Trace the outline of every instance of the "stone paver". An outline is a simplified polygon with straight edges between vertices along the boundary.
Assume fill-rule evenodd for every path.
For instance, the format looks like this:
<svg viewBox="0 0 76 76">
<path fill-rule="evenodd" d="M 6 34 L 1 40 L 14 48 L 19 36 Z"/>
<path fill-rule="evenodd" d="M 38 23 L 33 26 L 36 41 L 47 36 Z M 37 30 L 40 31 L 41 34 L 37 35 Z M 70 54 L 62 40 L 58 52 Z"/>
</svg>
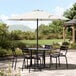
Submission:
<svg viewBox="0 0 76 76">
<path fill-rule="evenodd" d="M 65 60 L 64 58 L 61 58 L 61 64 L 62 64 L 60 68 L 58 66 L 58 69 L 55 69 L 55 66 L 54 69 L 49 69 L 51 70 L 46 69 L 41 71 L 38 71 L 34 72 L 31 68 L 30 74 L 28 69 L 24 69 L 23 72 L 21 68 L 22 66 L 22 59 L 19 60 L 17 64 L 17 69 L 16 70 L 12 69 L 12 73 L 17 73 L 18 71 L 21 75 L 22 76 L 76 76 L 76 52 L 68 52 L 67 56 L 68 60 L 69 67 L 70 68 L 66 69 Z M 11 62 L 5 61 L 0 61 L 0 68 L 7 68 L 8 65 L 8 67 L 11 66 Z M 48 63 L 49 63 L 49 59 L 47 56 L 46 61 Z M 54 60 L 53 58 L 53 62 L 56 62 Z M 10 64 L 10 65 L 9 66 L 9 64 Z"/>
</svg>

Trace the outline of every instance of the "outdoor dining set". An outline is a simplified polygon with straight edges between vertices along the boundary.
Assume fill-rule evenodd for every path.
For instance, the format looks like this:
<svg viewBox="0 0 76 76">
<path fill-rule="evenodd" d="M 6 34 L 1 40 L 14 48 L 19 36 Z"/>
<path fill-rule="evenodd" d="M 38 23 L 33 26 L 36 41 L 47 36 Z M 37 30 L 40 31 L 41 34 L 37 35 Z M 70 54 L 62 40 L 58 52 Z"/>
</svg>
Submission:
<svg viewBox="0 0 76 76">
<path fill-rule="evenodd" d="M 52 45 L 45 45 L 44 47 L 36 48 L 30 48 L 24 47 L 26 48 L 19 48 L 22 50 L 23 56 L 22 54 L 23 61 L 22 66 L 22 70 L 25 69 L 25 65 L 27 69 L 28 67 L 30 73 L 30 69 L 33 68 L 34 70 L 37 69 L 41 69 L 39 70 L 46 68 L 46 57 L 49 57 L 50 61 L 50 62 L 49 66 L 50 64 L 49 68 L 51 68 L 52 64 L 53 66 L 52 58 L 55 58 L 56 59 L 56 63 L 55 61 L 56 65 L 55 66 L 57 70 L 59 64 L 59 67 L 61 67 L 60 61 L 60 57 L 65 57 L 66 62 L 66 66 L 68 69 L 68 63 L 66 54 L 67 54 L 68 47 L 63 45 L 64 46 L 60 46 L 60 49 L 59 47 L 58 51 L 53 52 L 52 53 L 53 49 Z M 12 64 L 12 68 L 13 66 L 15 70 L 17 65 L 17 60 L 18 58 L 15 51 L 15 49 L 13 46 L 12 51 L 13 55 Z"/>
<path fill-rule="evenodd" d="M 54 52 L 56 53 L 52 52 L 54 53 L 50 52 L 54 49 L 53 48 L 51 45 L 45 45 L 45 47 L 40 47 L 39 49 L 38 44 L 39 46 L 38 41 L 38 29 L 39 21 L 48 21 L 55 20 L 59 19 L 64 20 L 64 18 L 60 18 L 53 15 L 51 15 L 51 14 L 41 10 L 35 10 L 29 13 L 24 13 L 26 14 L 16 16 L 9 19 L 9 20 L 20 21 L 36 21 L 37 22 L 36 26 L 37 24 L 37 33 L 36 31 L 37 38 L 36 36 L 37 40 L 36 38 L 37 42 L 37 47 L 33 48 L 29 48 L 25 47 L 23 48 L 19 48 L 22 50 L 23 56 L 22 55 L 23 59 L 22 71 L 25 66 L 25 63 L 27 63 L 26 67 L 27 65 L 27 68 L 31 69 L 32 65 L 33 66 L 38 69 L 46 68 L 46 58 L 47 56 L 50 57 L 50 68 L 52 63 L 53 65 L 52 61 L 52 58 L 55 58 L 56 60 L 56 70 L 57 68 L 57 63 L 59 60 L 59 67 L 60 65 L 60 57 L 65 57 L 66 60 L 66 65 L 68 69 L 68 65 L 67 64 L 68 64 L 66 55 L 67 53 L 68 47 L 64 46 L 62 46 L 59 48 L 59 52 Z M 15 50 L 14 47 L 12 50 L 14 55 L 13 56 L 13 61 L 12 65 L 15 61 L 15 67 L 16 69 L 17 57 L 15 53 L 14 54 Z M 63 53 L 64 51 L 66 53 Z M 33 62 L 34 59 L 34 64 Z M 63 52 L 61 52 L 62 50 Z M 29 61 L 31 62 L 28 62 Z"/>
</svg>

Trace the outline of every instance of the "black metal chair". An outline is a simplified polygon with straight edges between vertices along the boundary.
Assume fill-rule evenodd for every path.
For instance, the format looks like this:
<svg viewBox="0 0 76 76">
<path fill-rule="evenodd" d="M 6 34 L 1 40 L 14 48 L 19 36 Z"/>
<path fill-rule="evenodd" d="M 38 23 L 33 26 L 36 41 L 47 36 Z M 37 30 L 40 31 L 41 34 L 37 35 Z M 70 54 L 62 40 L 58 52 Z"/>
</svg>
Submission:
<svg viewBox="0 0 76 76">
<path fill-rule="evenodd" d="M 49 52 L 47 49 L 46 56 L 49 56 L 53 48 L 53 46 L 51 45 L 45 45 L 45 49 L 46 48 L 51 50 Z"/>
<path fill-rule="evenodd" d="M 53 48 L 52 45 L 47 45 L 49 44 L 45 45 L 44 44 L 44 48 L 50 49 L 51 50 L 47 50 L 45 53 L 45 56 L 48 57 L 49 57 Z M 50 58 L 50 62 L 53 62 L 51 60 Z"/>
<path fill-rule="evenodd" d="M 57 59 L 59 62 L 59 67 L 60 65 L 60 57 L 65 57 L 66 61 L 66 65 L 68 69 L 68 67 L 67 56 L 66 56 L 68 48 L 67 46 L 60 46 L 60 48 L 59 52 L 58 52 L 51 54 L 50 55 L 50 60 L 52 60 L 52 58 L 56 58 L 56 70 L 57 68 Z"/>
<path fill-rule="evenodd" d="M 56 60 L 56 70 L 57 68 L 57 60 L 59 60 L 59 66 L 60 64 L 59 53 L 52 53 L 54 54 L 50 54 L 50 67 L 53 63 L 52 62 L 52 58 L 55 58 Z"/>
<path fill-rule="evenodd" d="M 14 66 L 14 69 L 16 69 L 17 59 L 17 57 L 16 52 L 14 47 L 11 48 L 12 52 L 12 69 Z"/>
<path fill-rule="evenodd" d="M 23 64 L 22 64 L 22 70 L 23 70 L 23 68 L 25 67 L 25 63 L 26 63 L 26 67 L 29 68 L 29 72 L 30 72 L 30 68 L 32 67 L 30 62 L 30 64 L 28 64 L 29 63 L 28 61 L 29 61 L 30 59 L 34 60 L 34 67 L 35 67 L 37 61 L 37 57 L 36 54 L 32 54 L 32 58 L 31 57 L 30 51 L 28 50 L 28 48 L 26 48 L 25 49 L 24 48 L 22 49 L 22 53 L 23 53 Z M 40 65 L 41 65 L 41 58 L 38 56 L 38 61 L 40 61 Z M 27 62 L 26 61 L 27 61 Z"/>
<path fill-rule="evenodd" d="M 66 62 L 66 66 L 68 69 L 68 63 L 67 58 L 68 46 L 63 45 L 63 46 L 60 47 L 59 58 L 61 57 L 65 57 Z"/>
</svg>

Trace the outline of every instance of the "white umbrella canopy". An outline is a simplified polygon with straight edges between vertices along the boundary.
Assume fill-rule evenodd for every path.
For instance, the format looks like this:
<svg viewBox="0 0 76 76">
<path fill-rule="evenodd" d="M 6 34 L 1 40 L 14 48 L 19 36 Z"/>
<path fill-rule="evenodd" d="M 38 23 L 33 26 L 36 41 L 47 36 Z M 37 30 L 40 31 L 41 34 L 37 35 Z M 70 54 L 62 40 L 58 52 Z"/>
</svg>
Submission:
<svg viewBox="0 0 76 76">
<path fill-rule="evenodd" d="M 43 19 L 43 21 L 47 20 L 51 20 L 50 17 L 53 16 L 53 15 L 49 13 L 42 10 L 35 10 L 29 13 L 26 13 L 15 16 L 14 16 L 7 20 L 21 21 L 37 21 L 37 50 L 38 48 L 38 23 L 41 19 L 41 22 Z"/>
<path fill-rule="evenodd" d="M 51 14 L 42 10 L 34 10 L 34 11 L 22 14 L 15 16 L 12 17 L 8 20 L 17 20 L 22 21 L 20 20 L 24 21 L 28 20 L 31 21 L 29 20 L 34 21 L 38 19 L 39 20 L 44 20 L 42 21 L 48 20 L 46 21 L 50 20 L 54 21 L 52 20 L 59 20 L 57 19 L 64 20 L 68 20 L 68 19 L 62 16 L 59 16 Z"/>
<path fill-rule="evenodd" d="M 54 20 L 69 20 L 69 19 L 62 16 L 53 15 L 49 17 L 51 18 L 49 19 Z"/>
<path fill-rule="evenodd" d="M 38 23 L 40 20 L 43 21 L 48 20 L 46 21 L 51 20 L 49 21 L 54 20 L 60 19 L 65 20 L 67 19 L 63 17 L 62 18 L 58 16 L 51 14 L 42 10 L 34 10 L 34 11 L 27 13 L 22 14 L 15 16 L 14 16 L 7 20 L 21 21 L 37 21 L 37 50 L 38 48 Z"/>
<path fill-rule="evenodd" d="M 53 16 L 53 15 L 49 13 L 42 10 L 34 10 L 34 11 L 27 13 L 21 14 L 10 18 L 9 20 L 29 20 L 34 21 L 38 19 L 39 20 L 51 20 L 50 17 Z"/>
</svg>

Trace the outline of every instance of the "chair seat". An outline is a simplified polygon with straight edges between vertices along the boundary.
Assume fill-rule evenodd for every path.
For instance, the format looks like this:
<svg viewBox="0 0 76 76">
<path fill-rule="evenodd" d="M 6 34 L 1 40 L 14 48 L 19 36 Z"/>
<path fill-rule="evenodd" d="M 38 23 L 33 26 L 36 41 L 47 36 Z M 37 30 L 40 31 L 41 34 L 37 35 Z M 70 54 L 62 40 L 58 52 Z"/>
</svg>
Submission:
<svg viewBox="0 0 76 76">
<path fill-rule="evenodd" d="M 59 54 L 60 57 L 65 56 L 67 56 L 62 53 Z"/>
<path fill-rule="evenodd" d="M 53 53 L 55 54 L 50 54 L 50 57 L 56 57 L 54 58 L 59 57 L 59 53 Z"/>
<path fill-rule="evenodd" d="M 35 55 L 31 56 L 35 59 L 37 59 L 37 56 Z M 40 56 L 38 56 L 38 60 L 40 60 Z"/>
<path fill-rule="evenodd" d="M 67 69 L 68 67 L 68 63 L 66 55 L 67 53 L 68 47 L 66 46 L 60 46 L 59 52 L 58 52 L 51 54 L 50 55 L 50 61 L 51 63 L 51 58 L 56 58 L 56 69 L 57 67 L 57 60 L 59 60 L 59 67 L 60 65 L 60 57 L 65 57 Z"/>
<path fill-rule="evenodd" d="M 27 59 L 31 59 L 31 56 L 29 55 L 25 55 L 23 56 Z M 32 59 L 37 59 L 37 56 L 36 55 L 32 55 Z M 40 60 L 40 56 L 39 55 L 38 60 Z"/>
</svg>

